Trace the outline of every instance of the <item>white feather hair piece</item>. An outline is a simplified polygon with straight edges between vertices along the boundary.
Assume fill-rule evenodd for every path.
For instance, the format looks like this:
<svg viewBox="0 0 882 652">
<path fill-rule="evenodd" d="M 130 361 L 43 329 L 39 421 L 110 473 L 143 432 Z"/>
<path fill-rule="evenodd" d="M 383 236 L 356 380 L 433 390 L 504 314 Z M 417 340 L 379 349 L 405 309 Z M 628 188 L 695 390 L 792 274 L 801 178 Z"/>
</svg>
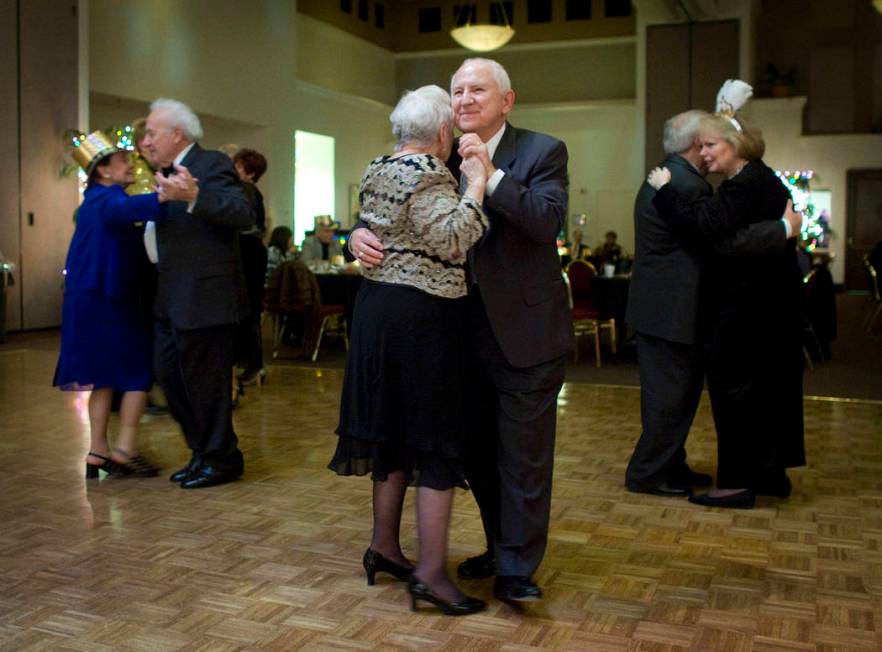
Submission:
<svg viewBox="0 0 882 652">
<path fill-rule="evenodd" d="M 720 113 L 728 113 L 733 114 L 741 108 L 753 94 L 753 90 L 751 86 L 742 80 L 736 79 L 729 79 L 724 82 L 717 95 L 716 102 L 716 111 Z"/>
<path fill-rule="evenodd" d="M 739 133 L 743 131 L 741 126 L 734 115 L 753 95 L 753 90 L 751 86 L 742 80 L 736 79 L 729 79 L 724 82 L 717 95 L 716 102 L 716 112 L 722 115 L 728 119 Z"/>
</svg>

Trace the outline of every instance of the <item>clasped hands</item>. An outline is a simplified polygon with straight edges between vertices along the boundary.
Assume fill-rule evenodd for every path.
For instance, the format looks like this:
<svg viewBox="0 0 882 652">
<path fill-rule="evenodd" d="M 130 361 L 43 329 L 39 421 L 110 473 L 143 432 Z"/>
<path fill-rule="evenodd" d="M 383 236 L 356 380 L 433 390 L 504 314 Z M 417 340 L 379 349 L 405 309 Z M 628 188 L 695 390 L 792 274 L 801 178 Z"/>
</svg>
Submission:
<svg viewBox="0 0 882 652">
<path fill-rule="evenodd" d="M 155 178 L 157 183 L 156 187 L 159 197 L 159 202 L 174 201 L 183 201 L 189 204 L 196 201 L 198 194 L 198 179 L 193 177 L 187 168 L 181 165 L 175 164 L 176 175 L 166 177 L 162 172 L 155 172 Z"/>
<path fill-rule="evenodd" d="M 461 136 L 459 140 L 458 153 L 462 159 L 460 170 L 466 177 L 469 187 L 476 182 L 483 188 L 485 183 L 496 171 L 490 159 L 487 146 L 476 133 L 468 133 Z"/>
</svg>

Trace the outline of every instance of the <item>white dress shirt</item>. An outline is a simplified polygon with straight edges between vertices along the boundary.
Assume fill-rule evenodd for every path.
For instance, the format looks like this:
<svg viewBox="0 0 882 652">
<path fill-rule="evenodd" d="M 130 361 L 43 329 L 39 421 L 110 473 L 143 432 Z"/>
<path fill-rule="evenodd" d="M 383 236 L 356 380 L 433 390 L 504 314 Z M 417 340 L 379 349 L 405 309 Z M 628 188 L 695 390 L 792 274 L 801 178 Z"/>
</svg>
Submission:
<svg viewBox="0 0 882 652">
<path fill-rule="evenodd" d="M 488 156 L 491 161 L 491 163 L 507 125 L 503 122 L 503 126 L 488 140 L 486 144 L 488 152 Z M 497 169 L 486 182 L 485 193 L 488 197 L 492 195 L 505 173 L 501 170 Z"/>
<path fill-rule="evenodd" d="M 146 252 L 149 259 L 153 264 L 157 263 L 159 259 L 155 228 L 155 222 L 151 221 L 146 221 L 143 239 Z M 194 143 L 192 143 L 180 152 L 173 162 L 173 166 L 180 165 L 182 161 L 193 147 Z M 193 202 L 188 204 L 188 212 L 192 212 Z"/>
</svg>

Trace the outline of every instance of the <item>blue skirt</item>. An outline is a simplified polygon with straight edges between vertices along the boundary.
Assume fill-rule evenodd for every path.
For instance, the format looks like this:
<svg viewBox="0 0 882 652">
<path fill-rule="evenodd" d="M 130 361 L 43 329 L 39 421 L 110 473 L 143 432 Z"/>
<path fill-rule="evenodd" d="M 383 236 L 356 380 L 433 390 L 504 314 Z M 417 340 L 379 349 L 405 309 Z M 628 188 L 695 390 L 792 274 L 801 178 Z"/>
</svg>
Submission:
<svg viewBox="0 0 882 652">
<path fill-rule="evenodd" d="M 152 359 L 150 335 L 147 331 L 137 299 L 121 299 L 108 296 L 98 291 L 65 292 L 63 303 L 61 349 L 53 384 L 63 390 L 76 391 L 109 388 L 120 391 L 149 391 L 152 385 Z"/>
</svg>

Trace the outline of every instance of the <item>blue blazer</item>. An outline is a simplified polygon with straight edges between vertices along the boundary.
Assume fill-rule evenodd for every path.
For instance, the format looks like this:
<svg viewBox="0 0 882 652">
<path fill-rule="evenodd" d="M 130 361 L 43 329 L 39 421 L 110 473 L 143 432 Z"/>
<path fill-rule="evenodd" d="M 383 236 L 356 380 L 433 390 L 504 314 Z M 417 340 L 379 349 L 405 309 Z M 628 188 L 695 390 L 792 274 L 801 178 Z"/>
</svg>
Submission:
<svg viewBox="0 0 882 652">
<path fill-rule="evenodd" d="M 98 291 L 115 298 L 132 297 L 137 291 L 138 270 L 144 246 L 141 229 L 136 228 L 135 223 L 148 220 L 160 221 L 165 213 L 155 194 L 128 196 L 120 185 L 104 186 L 95 184 L 86 189 L 84 201 L 79 210 L 75 229 L 66 260 L 65 293 L 90 290 Z"/>
</svg>

